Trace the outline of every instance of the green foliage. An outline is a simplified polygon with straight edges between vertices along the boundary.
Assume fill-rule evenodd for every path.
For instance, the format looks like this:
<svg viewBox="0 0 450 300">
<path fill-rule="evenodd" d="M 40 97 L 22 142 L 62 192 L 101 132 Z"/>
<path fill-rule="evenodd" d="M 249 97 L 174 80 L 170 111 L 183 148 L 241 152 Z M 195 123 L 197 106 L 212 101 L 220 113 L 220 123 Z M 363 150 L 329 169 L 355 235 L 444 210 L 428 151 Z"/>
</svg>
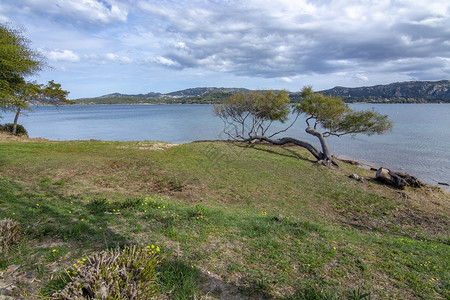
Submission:
<svg viewBox="0 0 450 300">
<path fill-rule="evenodd" d="M 29 105 L 32 103 L 35 104 L 56 105 L 72 103 L 72 101 L 68 101 L 66 98 L 69 92 L 61 89 L 61 84 L 56 83 L 52 80 L 45 85 L 29 82 L 23 84 L 18 86 L 15 92 L 16 99 L 14 107 L 18 108 L 22 108 L 29 109 Z"/>
<path fill-rule="evenodd" d="M 338 122 L 341 116 L 346 113 L 351 109 L 337 97 L 328 96 L 324 96 L 321 94 L 313 92 L 312 87 L 308 86 L 303 88 L 301 94 L 302 98 L 296 107 L 297 111 L 305 114 L 309 117 L 315 118 L 319 122 L 326 128 L 331 126 L 335 123 Z"/>
<path fill-rule="evenodd" d="M 319 93 L 314 93 L 311 86 L 303 87 L 301 94 L 302 98 L 295 108 L 298 113 L 305 114 L 308 127 L 312 127 L 316 130 L 319 125 L 324 131 L 322 136 L 353 134 L 361 133 L 369 135 L 376 134 L 380 134 L 391 129 L 393 125 L 386 115 L 382 115 L 372 110 L 364 111 L 353 111 L 341 98 L 332 96 L 325 96 Z"/>
<path fill-rule="evenodd" d="M 323 290 L 319 290 L 312 288 L 304 288 L 297 292 L 294 296 L 283 299 L 286 300 L 339 300 L 339 298 L 335 293 L 329 292 Z"/>
<path fill-rule="evenodd" d="M 203 219 L 206 213 L 206 209 L 200 204 L 198 204 L 193 207 L 191 214 L 190 213 L 191 217 L 192 217 L 198 220 L 201 219 Z"/>
<path fill-rule="evenodd" d="M 276 95 L 271 91 L 264 93 L 240 93 L 230 96 L 223 104 L 214 106 L 215 114 L 223 120 L 224 124 L 223 132 L 233 139 L 245 141 L 263 141 L 278 145 L 292 143 L 305 148 L 320 162 L 327 165 L 331 163 L 336 164 L 328 147 L 325 137 L 332 135 L 336 136 L 361 133 L 369 135 L 376 133 L 380 134 L 392 128 L 392 122 L 388 118 L 374 111 L 353 111 L 341 98 L 314 93 L 311 87 L 304 87 L 301 93 L 301 100 L 292 107 L 295 117 L 289 126 L 277 132 L 269 134 L 269 129 L 274 121 L 286 122 L 291 111 L 289 96 L 286 91 L 282 91 Z M 307 126 L 306 132 L 318 138 L 321 146 L 321 151 L 311 143 L 290 137 L 271 139 L 276 135 L 289 129 L 297 120 L 301 114 L 305 114 Z"/>
<path fill-rule="evenodd" d="M 57 297 L 65 299 L 72 299 L 84 295 L 89 298 L 102 299 L 150 299 L 157 293 L 156 282 L 156 274 L 155 269 L 160 260 L 159 255 L 159 247 L 152 246 L 140 247 L 133 245 L 123 249 L 117 248 L 113 250 L 107 250 L 79 260 L 66 272 L 71 280 L 63 290 L 54 294 L 53 297 Z"/>
<path fill-rule="evenodd" d="M 23 36 L 21 31 L 11 28 L 6 24 L 0 24 L 0 107 L 4 108 L 10 105 L 18 86 L 19 86 L 25 83 L 24 77 L 32 75 L 41 70 L 44 66 L 42 55 L 30 48 L 29 45 L 30 41 Z"/>
<path fill-rule="evenodd" d="M 70 103 L 66 99 L 68 92 L 61 89 L 61 85 L 50 80 L 46 86 L 26 81 L 26 77 L 33 75 L 45 66 L 43 58 L 41 54 L 29 48 L 29 40 L 22 36 L 22 32 L 10 28 L 4 24 L 0 24 L 0 108 L 4 110 L 16 111 L 12 133 L 18 134 L 16 127 L 18 118 L 22 109 L 26 109 L 30 110 L 29 105 L 32 103 L 36 103 L 57 105 L 65 102 Z"/>
<path fill-rule="evenodd" d="M 351 300 L 371 300 L 371 294 L 367 292 L 363 292 L 361 289 L 353 290 L 348 292 L 348 296 L 344 298 L 339 296 L 335 293 L 328 291 L 321 290 L 313 288 L 304 288 L 296 292 L 296 294 L 283 300 L 338 300 L 342 299 Z"/>
<path fill-rule="evenodd" d="M 11 133 L 12 133 L 13 129 L 13 124 L 11 123 L 6 123 L 8 124 L 0 125 L 0 131 Z M 28 136 L 28 134 L 26 130 L 22 125 L 18 124 L 17 123 L 16 132 L 15 134 L 20 135 Z"/>
<path fill-rule="evenodd" d="M 362 289 L 358 288 L 357 290 L 353 290 L 349 295 L 348 299 L 351 300 L 362 300 L 366 299 L 367 300 L 371 300 L 371 293 L 369 292 L 364 292 Z"/>
<path fill-rule="evenodd" d="M 61 85 L 56 83 L 53 81 L 49 81 L 46 85 L 28 82 L 17 86 L 14 93 L 14 99 L 10 105 L 10 106 L 16 110 L 16 116 L 14 122 L 16 123 L 22 109 L 31 110 L 29 106 L 32 104 L 59 105 L 65 103 L 72 103 L 72 101 L 68 101 L 66 98 L 69 92 L 61 89 Z M 12 133 L 17 135 L 17 131 Z"/>
<path fill-rule="evenodd" d="M 222 104 L 214 106 L 215 114 L 221 118 L 225 123 L 234 126 L 235 132 L 234 137 L 238 137 L 243 138 L 247 136 L 265 135 L 273 121 L 279 121 L 283 123 L 287 121 L 290 111 L 288 104 L 290 103 L 289 95 L 287 91 L 283 90 L 276 94 L 272 91 L 262 92 L 238 93 L 232 95 L 228 98 Z"/>
<path fill-rule="evenodd" d="M 163 292 L 170 292 L 171 298 L 174 299 L 196 299 L 199 293 L 198 288 L 201 278 L 201 274 L 199 270 L 191 265 L 179 260 L 163 261 L 157 268 L 158 274 L 158 284 Z"/>
<path fill-rule="evenodd" d="M 67 254 L 67 250 L 66 249 L 61 247 L 56 247 L 58 248 L 53 248 L 47 251 L 47 253 L 45 253 L 44 260 L 46 262 L 52 262 L 57 260 L 63 257 Z"/>
</svg>

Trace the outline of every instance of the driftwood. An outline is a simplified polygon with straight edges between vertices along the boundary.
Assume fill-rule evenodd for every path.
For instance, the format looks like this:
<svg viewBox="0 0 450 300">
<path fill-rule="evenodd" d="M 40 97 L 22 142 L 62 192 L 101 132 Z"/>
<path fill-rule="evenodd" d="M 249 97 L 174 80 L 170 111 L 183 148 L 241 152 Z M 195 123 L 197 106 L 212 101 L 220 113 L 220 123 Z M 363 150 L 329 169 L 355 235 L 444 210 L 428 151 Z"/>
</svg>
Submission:
<svg viewBox="0 0 450 300">
<path fill-rule="evenodd" d="M 394 172 L 388 169 L 382 167 L 378 169 L 376 175 L 376 179 L 381 182 L 392 186 L 398 188 L 403 189 L 407 186 L 409 186 L 417 188 L 423 186 L 423 183 L 415 177 L 408 174 L 404 172 Z"/>
<path fill-rule="evenodd" d="M 363 177 L 355 173 L 352 174 L 348 176 L 348 177 L 357 181 L 364 182 L 366 182 L 366 179 Z"/>
<path fill-rule="evenodd" d="M 415 187 L 419 187 L 423 186 L 423 183 L 419 181 L 416 177 L 412 176 L 407 173 L 403 172 L 394 172 L 388 169 L 384 168 L 379 168 L 376 175 L 376 179 L 382 182 L 390 185 L 397 188 L 403 189 L 407 186 Z"/>
</svg>

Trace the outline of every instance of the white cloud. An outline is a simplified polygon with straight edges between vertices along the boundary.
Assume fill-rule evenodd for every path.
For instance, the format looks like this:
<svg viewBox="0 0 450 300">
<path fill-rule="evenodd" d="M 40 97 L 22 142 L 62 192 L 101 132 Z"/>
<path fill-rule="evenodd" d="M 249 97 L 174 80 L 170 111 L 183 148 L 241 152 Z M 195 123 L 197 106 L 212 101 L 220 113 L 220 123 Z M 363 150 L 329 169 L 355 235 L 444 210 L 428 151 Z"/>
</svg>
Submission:
<svg viewBox="0 0 450 300">
<path fill-rule="evenodd" d="M 163 56 L 159 56 L 149 60 L 151 62 L 153 62 L 160 65 L 166 65 L 164 66 L 175 67 L 180 65 L 176 62 L 168 58 L 162 57 Z"/>
<path fill-rule="evenodd" d="M 290 83 L 293 82 L 293 78 L 289 77 L 282 77 L 281 79 L 282 81 Z"/>
<path fill-rule="evenodd" d="M 256 0 L 244 2 L 233 1 L 221 2 L 204 2 L 200 8 L 197 1 L 166 7 L 168 3 L 140 1 L 140 8 L 149 13 L 149 22 L 161 25 L 164 39 L 173 41 L 167 45 L 179 45 L 175 47 L 163 47 L 161 56 L 171 60 L 163 64 L 172 66 L 178 63 L 181 68 L 199 67 L 242 75 L 272 78 L 288 78 L 304 73 L 326 73 L 364 68 L 374 68 L 378 64 L 397 60 L 402 57 L 411 58 L 420 58 L 424 56 L 443 55 L 448 52 L 445 42 L 448 35 L 447 25 L 442 16 L 448 16 L 450 4 L 440 0 L 441 10 L 439 18 L 435 16 L 436 6 L 427 7 L 424 3 L 406 2 L 342 0 L 309 2 L 307 1 Z"/>
<path fill-rule="evenodd" d="M 126 63 L 130 63 L 134 61 L 130 58 L 125 56 L 120 56 L 116 54 L 111 53 L 107 53 L 105 56 L 107 60 L 114 61 L 112 62 Z"/>
<path fill-rule="evenodd" d="M 78 23 L 82 22 L 106 24 L 117 22 L 124 22 L 127 20 L 128 12 L 128 8 L 119 1 L 113 0 L 21 0 L 20 7 L 24 9 L 40 15 L 49 16 L 63 22 L 73 22 Z"/>
<path fill-rule="evenodd" d="M 92 65 L 96 64 L 97 72 L 109 72 L 111 68 L 133 70 L 129 73 L 140 78 L 160 78 L 162 70 L 169 79 L 164 79 L 166 84 L 174 78 L 185 78 L 184 74 L 189 74 L 189 80 L 197 78 L 203 85 L 217 77 L 227 82 L 253 81 L 256 86 L 257 81 L 284 85 L 313 84 L 308 78 L 324 85 L 384 81 L 413 78 L 419 80 L 439 77 L 450 78 L 449 64 L 450 4 L 447 0 L 395 0 L 368 1 L 364 0 L 245 0 L 86 0 L 2 0 L 0 4 L 0 20 L 5 19 L 32 30 L 25 34 L 34 44 L 43 49 L 69 49 L 44 52 L 50 60 L 60 62 L 58 70 L 64 67 L 69 73 L 74 67 L 92 72 Z M 159 65 L 158 74 L 152 74 L 155 65 Z M 197 74 L 216 74 L 201 76 Z"/>
<path fill-rule="evenodd" d="M 369 78 L 365 75 L 360 73 L 356 73 L 358 74 L 354 74 L 356 75 L 354 76 L 357 81 L 360 81 L 365 82 L 369 81 Z"/>
<path fill-rule="evenodd" d="M 49 51 L 45 53 L 49 60 L 57 62 L 63 62 L 61 61 L 72 62 L 79 62 L 80 60 L 80 56 L 75 53 L 69 50 L 57 50 L 59 49 L 55 50 Z"/>
</svg>

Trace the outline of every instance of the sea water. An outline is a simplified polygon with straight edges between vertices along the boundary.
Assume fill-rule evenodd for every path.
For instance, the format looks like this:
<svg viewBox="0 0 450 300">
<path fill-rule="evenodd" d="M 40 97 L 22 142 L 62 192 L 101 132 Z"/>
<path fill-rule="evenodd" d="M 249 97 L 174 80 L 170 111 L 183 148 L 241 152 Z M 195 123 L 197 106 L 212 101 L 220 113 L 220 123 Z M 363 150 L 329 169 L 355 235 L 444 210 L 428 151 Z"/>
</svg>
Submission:
<svg viewBox="0 0 450 300">
<path fill-rule="evenodd" d="M 127 141 L 136 140 L 154 140 L 175 143 L 184 143 L 200 140 L 224 140 L 229 138 L 223 131 L 224 125 L 220 118 L 214 116 L 213 105 L 74 105 L 57 107 L 49 106 L 33 107 L 33 111 L 20 116 L 19 123 L 25 126 L 30 137 L 41 137 L 54 140 L 86 140 L 90 139 Z M 387 114 L 394 123 L 393 130 L 381 135 L 366 136 L 361 134 L 355 136 L 329 137 L 328 142 L 332 153 L 339 157 L 347 157 L 370 164 L 376 167 L 383 166 L 395 171 L 403 171 L 415 176 L 424 181 L 435 185 L 439 182 L 450 183 L 450 105 L 446 104 L 352 104 L 351 108 L 359 110 L 374 109 L 382 114 Z M 306 123 L 304 118 L 300 118 L 290 130 L 278 136 L 289 136 L 304 139 L 317 144 L 317 140 L 304 132 Z M 12 122 L 14 115 L 10 113 L 3 113 L 1 123 Z M 282 124 L 274 124 L 273 131 L 283 128 Z"/>
</svg>

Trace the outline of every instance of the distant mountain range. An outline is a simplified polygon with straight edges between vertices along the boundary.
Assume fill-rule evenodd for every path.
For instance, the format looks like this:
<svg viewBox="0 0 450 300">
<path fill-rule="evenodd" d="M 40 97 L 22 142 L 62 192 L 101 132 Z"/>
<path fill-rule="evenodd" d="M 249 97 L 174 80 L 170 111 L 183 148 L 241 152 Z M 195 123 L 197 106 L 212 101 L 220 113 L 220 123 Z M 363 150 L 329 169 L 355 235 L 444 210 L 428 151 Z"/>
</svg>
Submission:
<svg viewBox="0 0 450 300">
<path fill-rule="evenodd" d="M 420 81 L 402 82 L 385 85 L 380 85 L 365 87 L 350 88 L 342 87 L 337 87 L 327 90 L 321 91 L 322 94 L 327 95 L 332 95 L 342 97 L 347 102 L 401 102 L 410 103 L 443 102 L 450 103 L 450 80 L 443 80 L 441 81 Z"/>
<path fill-rule="evenodd" d="M 441 81 L 421 81 L 401 82 L 384 85 L 352 88 L 344 87 L 337 87 L 319 92 L 325 95 L 332 95 L 341 97 L 347 102 L 398 103 L 450 103 L 450 80 L 443 80 Z M 78 104 L 159 104 L 180 103 L 184 104 L 199 103 L 207 104 L 214 103 L 220 103 L 232 94 L 240 92 L 249 92 L 252 90 L 242 88 L 197 87 L 164 94 L 152 92 L 145 94 L 128 95 L 115 93 L 93 98 L 84 98 L 73 100 Z M 300 97 L 299 92 L 290 92 L 290 97 L 293 102 L 297 101 Z"/>
</svg>

